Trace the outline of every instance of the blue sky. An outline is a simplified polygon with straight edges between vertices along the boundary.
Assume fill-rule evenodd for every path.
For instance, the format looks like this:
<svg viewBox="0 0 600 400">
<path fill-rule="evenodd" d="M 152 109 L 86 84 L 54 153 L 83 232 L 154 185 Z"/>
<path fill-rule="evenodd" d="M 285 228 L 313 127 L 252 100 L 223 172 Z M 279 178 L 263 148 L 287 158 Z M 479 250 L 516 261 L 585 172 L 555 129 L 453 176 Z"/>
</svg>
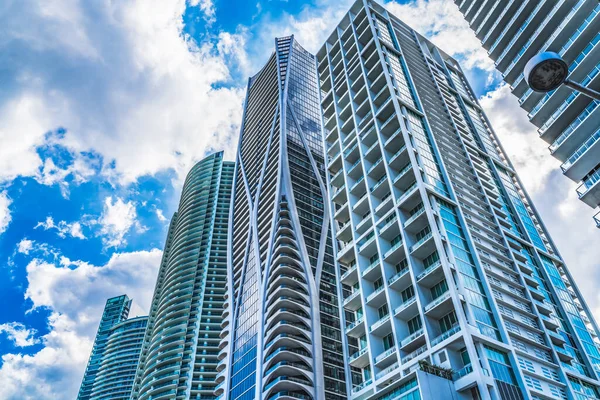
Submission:
<svg viewBox="0 0 600 400">
<path fill-rule="evenodd" d="M 7 1 L 0 9 L 3 39 L 0 43 L 0 81 L 4 82 L 0 98 L 0 304 L 0 399 L 73 399 L 78 389 L 105 298 L 126 293 L 135 300 L 132 316 L 146 312 L 151 296 L 169 218 L 176 208 L 182 181 L 190 167 L 208 153 L 223 149 L 229 160 L 233 158 L 247 76 L 255 73 L 271 52 L 274 37 L 293 33 L 308 50 L 316 51 L 351 3 L 347 0 L 280 1 L 168 0 L 87 1 L 83 0 Z M 461 61 L 494 126 L 591 307 L 600 315 L 600 299 L 595 289 L 600 278 L 600 234 L 591 221 L 592 210 L 575 199 L 575 184 L 558 174 L 558 162 L 552 159 L 507 87 L 503 84 L 451 0 L 386 2 L 389 9 Z"/>
</svg>

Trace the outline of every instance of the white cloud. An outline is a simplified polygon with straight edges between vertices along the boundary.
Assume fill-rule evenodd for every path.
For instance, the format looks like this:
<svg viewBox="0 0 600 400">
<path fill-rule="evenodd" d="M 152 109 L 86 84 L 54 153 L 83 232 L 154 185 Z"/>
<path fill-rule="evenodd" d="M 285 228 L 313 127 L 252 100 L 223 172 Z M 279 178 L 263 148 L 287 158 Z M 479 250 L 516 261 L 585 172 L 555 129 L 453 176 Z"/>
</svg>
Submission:
<svg viewBox="0 0 600 400">
<path fill-rule="evenodd" d="M 462 66 L 468 69 L 476 67 L 490 72 L 494 70 L 494 65 L 479 41 L 475 36 L 454 2 L 446 0 L 418 0 L 405 4 L 394 2 L 387 3 L 386 7 L 389 11 L 418 32 L 430 39 L 433 43 L 445 52 L 461 61 Z"/>
<path fill-rule="evenodd" d="M 519 172 L 520 177 L 529 191 L 532 195 L 543 189 L 551 172 L 557 169 L 560 162 L 551 156 L 545 143 L 540 139 L 535 126 L 529 122 L 526 111 L 520 108 L 516 97 L 511 93 L 510 88 L 507 84 L 502 84 L 479 100 L 489 119 L 494 130 L 498 134 L 501 144 L 505 149 L 508 156 Z M 564 178 L 559 178 L 563 184 L 568 184 L 569 180 Z"/>
<path fill-rule="evenodd" d="M 162 222 L 165 222 L 167 219 L 164 215 L 162 210 L 160 209 L 156 209 L 155 211 L 158 219 Z"/>
<path fill-rule="evenodd" d="M 136 221 L 137 214 L 135 205 L 132 201 L 124 202 L 121 198 L 117 198 L 115 202 L 111 196 L 105 198 L 104 207 L 102 214 L 97 222 L 101 225 L 100 234 L 105 236 L 103 240 L 106 246 L 111 247 L 117 247 L 126 243 L 125 236 L 135 224 L 138 228 L 139 232 L 142 228 Z"/>
<path fill-rule="evenodd" d="M 34 329 L 27 329 L 22 323 L 16 322 L 10 322 L 8 323 L 0 324 L 0 334 L 4 333 L 10 341 L 12 341 L 15 346 L 20 347 L 25 347 L 34 345 L 37 342 L 35 338 L 36 330 Z"/>
<path fill-rule="evenodd" d="M 122 183 L 132 182 L 141 176 L 172 168 L 181 177 L 206 152 L 225 148 L 229 157 L 233 155 L 241 116 L 242 90 L 219 85 L 230 80 L 229 71 L 217 45 L 208 42 L 197 45 L 182 33 L 186 0 L 134 0 L 126 2 L 92 2 L 81 0 L 49 0 L 42 2 L 27 0 L 23 2 L 10 1 L 3 6 L 0 23 L 3 28 L 3 52 L 13 55 L 5 63 L 0 79 L 5 82 L 0 100 L 0 140 L 4 144 L 0 150 L 0 180 L 10 180 L 17 176 L 39 176 L 44 183 L 60 184 L 62 176 L 67 173 L 80 177 L 89 176 L 90 168 L 85 162 L 74 162 L 70 168 L 58 168 L 40 157 L 35 149 L 46 142 L 45 132 L 63 127 L 67 133 L 58 142 L 76 155 L 92 150 L 103 157 L 103 174 Z M 207 0 L 198 3 L 207 18 L 214 18 L 214 6 Z"/>
<path fill-rule="evenodd" d="M 28 287 L 25 296 L 33 302 L 33 308 L 48 308 L 52 313 L 48 322 L 50 332 L 40 338 L 44 348 L 33 355 L 4 354 L 0 371 L 0 399 L 47 399 L 58 400 L 75 398 L 79 387 L 106 299 L 118 295 L 127 294 L 135 300 L 131 316 L 142 315 L 147 312 L 151 299 L 162 251 L 155 250 L 114 254 L 105 266 L 94 266 L 84 262 L 69 260 L 63 257 L 58 265 L 38 260 L 32 261 L 27 267 Z"/>
<path fill-rule="evenodd" d="M 9 207 L 12 203 L 12 200 L 8 196 L 6 192 L 0 192 L 0 235 L 6 230 L 12 219 Z M 2 147 L 4 146 L 0 146 L 0 148 Z"/>
<path fill-rule="evenodd" d="M 29 253 L 33 248 L 33 241 L 26 238 L 24 238 L 18 243 L 17 248 L 18 253 L 28 255 Z"/>
<path fill-rule="evenodd" d="M 57 223 L 55 223 L 52 217 L 48 216 L 45 221 L 40 222 L 36 225 L 34 229 L 40 227 L 46 230 L 56 229 L 59 237 L 64 238 L 68 236 L 81 239 L 86 239 L 82 231 L 81 224 L 78 222 L 68 223 L 65 221 L 60 221 Z"/>
</svg>

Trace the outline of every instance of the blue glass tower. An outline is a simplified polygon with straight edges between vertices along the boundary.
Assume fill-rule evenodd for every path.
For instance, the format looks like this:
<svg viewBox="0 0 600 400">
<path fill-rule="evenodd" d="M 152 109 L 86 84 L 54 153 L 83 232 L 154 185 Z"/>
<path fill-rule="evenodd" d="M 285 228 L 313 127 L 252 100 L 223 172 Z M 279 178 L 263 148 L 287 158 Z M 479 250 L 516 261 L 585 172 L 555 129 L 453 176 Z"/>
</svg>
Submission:
<svg viewBox="0 0 600 400">
<path fill-rule="evenodd" d="M 178 209 L 171 221 L 148 319 L 148 324 L 132 398 L 137 399 L 212 399 L 217 380 L 217 357 L 221 351 L 220 339 L 226 280 L 226 261 L 228 222 L 234 164 L 223 160 L 223 153 L 219 152 L 204 158 L 191 169 L 185 180 Z"/>
<path fill-rule="evenodd" d="M 96 336 L 94 344 L 77 398 L 79 400 L 87 400 L 91 399 L 92 391 L 102 360 L 106 350 L 107 343 L 113 327 L 118 324 L 127 319 L 132 301 L 125 295 L 107 299 L 104 310 Z"/>
<path fill-rule="evenodd" d="M 347 399 L 338 297 L 339 286 L 334 264 L 322 144 L 322 127 L 315 57 L 302 48 L 291 36 L 276 39 L 275 50 L 261 71 L 249 80 L 237 157 L 232 204 L 228 262 L 228 318 L 231 322 L 224 333 L 227 352 L 217 367 L 225 372 L 226 378 L 216 392 L 231 400 L 252 399 Z"/>
<path fill-rule="evenodd" d="M 132 390 L 147 324 L 147 316 L 128 319 L 113 326 L 110 331 L 103 356 L 102 356 L 90 397 L 91 400 L 129 400 Z"/>
</svg>

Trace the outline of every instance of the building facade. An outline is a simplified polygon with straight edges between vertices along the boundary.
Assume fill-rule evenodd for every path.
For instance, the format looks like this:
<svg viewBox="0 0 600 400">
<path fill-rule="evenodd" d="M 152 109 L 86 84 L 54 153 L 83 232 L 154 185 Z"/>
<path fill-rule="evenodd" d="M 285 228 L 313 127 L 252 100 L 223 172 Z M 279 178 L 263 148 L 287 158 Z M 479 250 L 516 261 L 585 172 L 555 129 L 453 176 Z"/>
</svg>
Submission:
<svg viewBox="0 0 600 400">
<path fill-rule="evenodd" d="M 132 397 L 134 399 L 211 399 L 215 388 L 217 359 L 220 349 L 220 337 L 226 278 L 226 259 L 228 219 L 234 164 L 223 160 L 223 153 L 219 152 L 207 157 L 194 166 L 186 178 L 178 209 L 171 221 L 148 319 L 148 324 Z"/>
<path fill-rule="evenodd" d="M 340 302 L 348 362 L 348 399 L 598 399 L 600 364 L 598 327 L 499 142 L 457 62 L 373 1 L 357 0 L 317 54 L 323 116 L 326 178 L 330 191 L 336 262 L 343 292 Z M 512 1 L 482 2 L 499 4 Z"/>
<path fill-rule="evenodd" d="M 125 295 L 107 299 L 96 336 L 92 350 L 77 398 L 79 400 L 88 400 L 92 398 L 92 393 L 106 348 L 113 327 L 127 319 L 132 301 Z"/>
<path fill-rule="evenodd" d="M 216 393 L 232 400 L 251 399 L 316 399 L 339 400 L 346 399 L 343 340 L 340 329 L 338 293 L 339 285 L 334 264 L 322 143 L 322 128 L 315 57 L 306 51 L 291 37 L 276 38 L 275 50 L 262 70 L 249 80 L 237 157 L 232 198 L 227 297 L 224 348 L 218 368 L 224 375 Z"/>
<path fill-rule="evenodd" d="M 147 323 L 147 317 L 143 316 L 125 320 L 115 325 L 111 328 L 95 379 L 90 396 L 90 400 L 129 400 L 131 395 Z"/>
<path fill-rule="evenodd" d="M 521 107 L 527 111 L 529 119 L 538 129 L 540 137 L 548 143 L 551 154 L 562 162 L 561 168 L 563 173 L 572 180 L 581 183 L 577 190 L 580 199 L 593 208 L 600 204 L 600 128 L 600 101 L 593 100 L 564 86 L 550 93 L 538 93 L 531 90 L 523 77 L 524 66 L 533 55 L 546 51 L 553 51 L 562 56 L 569 66 L 570 79 L 579 82 L 596 90 L 600 89 L 600 5 L 597 0 L 556 0 L 522 1 L 454 0 L 461 11 L 507 83 L 511 85 L 512 93 L 518 97 Z M 593 217 L 600 228 L 600 212 Z"/>
</svg>

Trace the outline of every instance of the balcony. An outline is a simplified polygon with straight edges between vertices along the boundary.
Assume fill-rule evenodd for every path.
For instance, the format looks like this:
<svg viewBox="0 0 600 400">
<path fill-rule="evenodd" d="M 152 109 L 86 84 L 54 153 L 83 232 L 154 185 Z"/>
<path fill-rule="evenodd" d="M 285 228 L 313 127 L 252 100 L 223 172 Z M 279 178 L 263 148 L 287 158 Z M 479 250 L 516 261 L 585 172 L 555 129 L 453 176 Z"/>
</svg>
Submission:
<svg viewBox="0 0 600 400">
<path fill-rule="evenodd" d="M 370 332 L 375 335 L 381 337 L 382 337 L 391 332 L 391 324 L 390 315 L 386 315 L 374 323 L 370 328 Z"/>
<path fill-rule="evenodd" d="M 409 353 L 403 357 L 401 359 L 402 364 L 405 364 L 412 360 L 416 358 L 420 355 L 426 352 L 428 349 L 427 345 L 423 345 L 423 346 Z"/>
<path fill-rule="evenodd" d="M 349 336 L 357 338 L 358 338 L 365 334 L 364 317 L 362 317 L 357 320 L 353 322 L 346 327 L 346 334 Z"/>
<path fill-rule="evenodd" d="M 450 312 L 454 307 L 452 303 L 451 292 L 449 290 L 438 297 L 434 299 L 429 303 L 425 307 L 425 314 L 432 317 L 436 318 L 440 318 Z"/>
<path fill-rule="evenodd" d="M 402 302 L 399 306 L 394 309 L 394 315 L 399 318 L 406 321 L 413 317 L 418 312 L 417 307 L 416 297 L 412 295 L 412 297 Z"/>
<path fill-rule="evenodd" d="M 405 230 L 412 232 L 417 232 L 425 227 L 427 223 L 427 219 L 424 206 L 412 215 L 412 216 L 405 221 L 404 226 Z"/>
<path fill-rule="evenodd" d="M 458 324 L 453 327 L 447 331 L 443 333 L 431 340 L 430 345 L 431 343 L 431 348 L 460 332 L 461 328 Z"/>
<path fill-rule="evenodd" d="M 352 393 L 354 394 L 358 393 L 372 384 L 372 380 L 370 379 L 366 381 L 365 381 L 360 384 L 353 387 L 352 389 Z"/>
<path fill-rule="evenodd" d="M 405 253 L 404 246 L 404 242 L 401 240 L 393 245 L 384 255 L 384 260 L 389 261 L 396 260 L 400 260 L 404 257 Z"/>
<path fill-rule="evenodd" d="M 432 253 L 435 248 L 435 244 L 433 238 L 433 234 L 434 233 L 430 232 L 413 244 L 410 249 L 411 254 L 419 258 L 423 258 Z"/>
<path fill-rule="evenodd" d="M 341 281 L 342 283 L 347 285 L 351 285 L 355 284 L 358 280 L 358 272 L 356 264 L 355 264 L 346 271 L 341 277 Z"/>
<path fill-rule="evenodd" d="M 409 269 L 410 268 L 406 267 L 388 279 L 388 285 L 395 290 L 399 290 L 403 289 L 408 286 L 411 280 L 410 279 Z"/>
<path fill-rule="evenodd" d="M 440 281 L 440 280 L 443 275 L 442 264 L 440 260 L 436 260 L 432 265 L 426 267 L 426 269 L 417 276 L 417 282 L 427 287 L 431 287 L 434 284 Z"/>
<path fill-rule="evenodd" d="M 583 182 L 577 189 L 577 192 L 580 200 L 584 202 L 588 205 L 595 208 L 600 202 L 600 169 L 598 169 L 587 177 Z"/>
<path fill-rule="evenodd" d="M 380 275 L 381 277 L 381 268 L 379 268 L 381 264 L 380 260 L 378 259 L 368 266 L 362 273 L 362 277 L 367 279 L 371 281 L 375 281 Z"/>
<path fill-rule="evenodd" d="M 381 286 L 369 295 L 366 300 L 366 303 L 371 306 L 378 307 L 384 304 L 386 300 L 385 293 L 385 287 Z"/>
<path fill-rule="evenodd" d="M 344 303 L 343 304 L 344 308 L 351 310 L 356 310 L 360 308 L 361 304 L 360 294 L 360 290 L 356 288 L 349 296 L 344 299 Z"/>
<path fill-rule="evenodd" d="M 394 363 L 376 374 L 375 377 L 376 381 L 377 381 L 387 376 L 393 372 L 397 372 L 399 376 L 400 371 L 399 369 L 399 365 L 396 361 Z M 391 379 L 394 376 L 390 376 Z"/>
<path fill-rule="evenodd" d="M 421 328 L 416 331 L 404 339 L 401 343 L 401 349 L 405 351 L 417 347 L 424 342 L 425 338 L 424 337 L 424 330 L 425 329 Z"/>
<path fill-rule="evenodd" d="M 368 349 L 368 347 L 364 347 L 353 354 L 349 357 L 348 362 L 351 366 L 359 368 L 363 368 L 369 364 Z"/>
</svg>

